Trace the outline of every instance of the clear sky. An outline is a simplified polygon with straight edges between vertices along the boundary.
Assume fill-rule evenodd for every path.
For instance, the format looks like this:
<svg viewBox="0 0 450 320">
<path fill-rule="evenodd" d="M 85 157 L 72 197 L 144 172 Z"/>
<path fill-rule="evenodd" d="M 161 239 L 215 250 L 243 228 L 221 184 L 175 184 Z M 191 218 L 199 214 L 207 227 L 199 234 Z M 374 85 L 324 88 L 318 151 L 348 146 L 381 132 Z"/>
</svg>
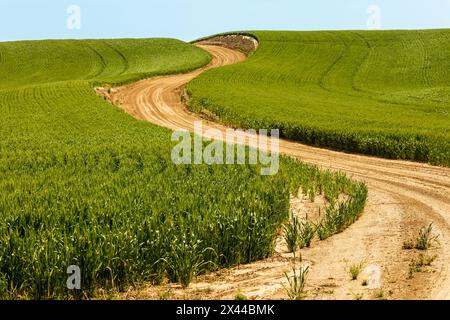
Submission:
<svg viewBox="0 0 450 320">
<path fill-rule="evenodd" d="M 203 0 L 0 0 L 0 41 L 27 39 L 76 38 L 167 37 L 191 40 L 203 36 L 226 31 L 247 30 L 316 30 L 339 29 L 367 29 L 371 27 L 386 29 L 407 29 L 450 28 L 450 0 L 269 0 L 229 0 L 223 1 Z M 374 16 L 377 23 L 373 23 Z"/>
</svg>

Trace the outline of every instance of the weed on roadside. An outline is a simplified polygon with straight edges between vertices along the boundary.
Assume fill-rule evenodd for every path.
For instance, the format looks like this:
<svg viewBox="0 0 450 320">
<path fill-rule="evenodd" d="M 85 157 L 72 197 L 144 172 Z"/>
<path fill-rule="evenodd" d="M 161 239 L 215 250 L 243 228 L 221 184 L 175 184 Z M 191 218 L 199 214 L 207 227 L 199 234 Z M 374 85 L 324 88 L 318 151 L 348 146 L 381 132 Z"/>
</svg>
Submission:
<svg viewBox="0 0 450 320">
<path fill-rule="evenodd" d="M 353 264 L 348 268 L 348 272 L 350 275 L 352 280 L 357 280 L 358 277 L 362 270 L 364 266 L 364 262 L 361 261 L 361 262 L 354 264 Z"/>
<path fill-rule="evenodd" d="M 416 249 L 419 250 L 425 250 L 429 249 L 432 245 L 433 243 L 438 242 L 437 238 L 438 240 L 439 235 L 435 235 L 432 233 L 433 229 L 433 224 L 431 223 L 427 226 L 425 226 L 420 229 L 417 237 L 415 240 L 411 239 L 406 240 L 403 244 L 403 249 L 408 250 Z"/>
</svg>

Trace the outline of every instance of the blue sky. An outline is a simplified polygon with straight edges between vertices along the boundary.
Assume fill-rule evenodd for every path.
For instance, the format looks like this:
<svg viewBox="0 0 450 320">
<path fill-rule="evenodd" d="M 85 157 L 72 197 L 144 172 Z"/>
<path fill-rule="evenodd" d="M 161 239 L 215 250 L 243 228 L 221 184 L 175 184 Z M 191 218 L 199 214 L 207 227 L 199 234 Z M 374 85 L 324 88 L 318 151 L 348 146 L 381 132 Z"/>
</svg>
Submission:
<svg viewBox="0 0 450 320">
<path fill-rule="evenodd" d="M 376 5 L 380 10 L 380 25 L 382 29 L 407 29 L 450 28 L 450 0 L 307 0 L 230 0 L 224 1 L 200 0 L 25 0 L 0 0 L 0 41 L 27 39 L 72 38 L 168 37 L 191 40 L 199 37 L 225 31 L 244 30 L 314 30 L 337 29 L 368 29 L 367 22 L 370 16 L 366 11 L 370 5 Z M 69 17 L 66 9 L 73 4 L 80 8 L 80 29 L 69 29 L 66 24 Z"/>
</svg>

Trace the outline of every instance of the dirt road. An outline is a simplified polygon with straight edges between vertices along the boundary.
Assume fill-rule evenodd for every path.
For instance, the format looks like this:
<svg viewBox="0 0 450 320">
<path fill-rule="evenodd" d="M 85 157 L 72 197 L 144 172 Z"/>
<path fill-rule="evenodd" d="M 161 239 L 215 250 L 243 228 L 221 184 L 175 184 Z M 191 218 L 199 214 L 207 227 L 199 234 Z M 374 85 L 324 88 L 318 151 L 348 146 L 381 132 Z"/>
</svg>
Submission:
<svg viewBox="0 0 450 320">
<path fill-rule="evenodd" d="M 327 169 L 340 170 L 352 177 L 367 182 L 369 189 L 368 203 L 362 218 L 344 232 L 324 241 L 316 241 L 311 248 L 302 250 L 303 259 L 311 266 L 307 289 L 309 299 L 450 299 L 450 169 L 403 161 L 395 161 L 331 151 L 307 146 L 294 142 L 282 140 L 280 144 L 281 152 Z M 208 122 L 187 110 L 181 98 L 186 84 L 207 69 L 243 61 L 246 57 L 242 53 L 218 46 L 198 45 L 213 54 L 214 59 L 209 66 L 187 74 L 159 77 L 141 81 L 125 87 L 114 89 L 109 93 L 105 90 L 99 90 L 114 103 L 138 119 L 143 119 L 168 128 L 193 130 L 193 122 L 201 119 L 205 130 L 212 127 L 223 131 L 227 128 L 217 123 Z M 282 285 L 286 282 L 282 272 L 290 270 L 289 254 L 277 253 L 273 258 L 228 270 L 202 276 L 186 291 L 176 285 L 150 286 L 141 290 L 131 290 L 120 298 L 158 298 L 159 293 L 167 291 L 170 298 L 232 298 L 238 291 L 250 298 L 262 299 L 287 298 Z M 434 233 L 439 234 L 439 244 L 428 250 L 427 255 L 438 255 L 431 267 L 426 267 L 411 278 L 408 274 L 410 262 L 420 254 L 416 250 L 402 250 L 403 241 L 416 236 L 420 227 L 430 223 L 434 224 Z M 365 266 L 381 267 L 382 275 L 381 289 L 372 290 L 362 285 L 361 280 L 351 281 L 347 267 L 362 260 Z"/>
</svg>

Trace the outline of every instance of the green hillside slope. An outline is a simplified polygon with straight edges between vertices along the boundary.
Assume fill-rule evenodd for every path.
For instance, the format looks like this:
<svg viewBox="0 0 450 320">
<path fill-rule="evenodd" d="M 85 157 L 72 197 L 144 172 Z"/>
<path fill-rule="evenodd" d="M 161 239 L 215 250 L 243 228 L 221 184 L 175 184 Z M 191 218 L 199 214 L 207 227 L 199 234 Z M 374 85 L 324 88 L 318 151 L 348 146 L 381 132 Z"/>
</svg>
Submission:
<svg viewBox="0 0 450 320">
<path fill-rule="evenodd" d="M 106 82 L 121 83 L 155 75 L 168 74 L 189 71 L 204 65 L 209 61 L 209 56 L 204 52 L 194 47 L 177 40 L 167 39 L 121 39 L 117 40 L 58 40 L 36 41 L 24 41 L 9 43 L 0 43 L 0 49 L 2 60 L 0 67 L 0 89 L 19 86 L 71 80 L 88 80 L 100 82 Z"/>
<path fill-rule="evenodd" d="M 207 72 L 190 84 L 191 106 L 198 111 L 204 108 L 217 114 L 224 122 L 250 128 L 280 128 L 284 137 L 319 146 L 391 158 L 408 159 L 450 166 L 450 45 L 450 30 L 426 30 L 422 31 L 344 31 L 322 32 L 251 32 L 261 40 L 258 50 L 246 62 Z"/>
</svg>

